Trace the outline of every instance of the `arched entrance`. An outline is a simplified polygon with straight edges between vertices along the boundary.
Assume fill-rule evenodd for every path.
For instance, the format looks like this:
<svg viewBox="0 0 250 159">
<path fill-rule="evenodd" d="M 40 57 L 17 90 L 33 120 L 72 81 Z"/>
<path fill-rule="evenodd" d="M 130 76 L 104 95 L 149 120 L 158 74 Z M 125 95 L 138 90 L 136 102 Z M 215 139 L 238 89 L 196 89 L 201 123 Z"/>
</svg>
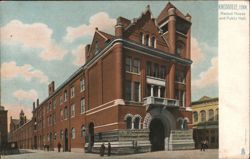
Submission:
<svg viewBox="0 0 250 159">
<path fill-rule="evenodd" d="M 68 151 L 68 129 L 66 127 L 64 135 L 64 151 Z"/>
<path fill-rule="evenodd" d="M 165 137 L 164 126 L 161 120 L 162 119 L 157 118 L 154 118 L 150 123 L 149 127 L 150 133 L 149 135 L 149 139 L 151 143 L 151 151 L 157 151 L 164 150 L 165 144 Z"/>
<path fill-rule="evenodd" d="M 94 145 L 94 124 L 92 121 L 89 125 L 89 151 L 91 151 L 91 150 Z"/>
</svg>

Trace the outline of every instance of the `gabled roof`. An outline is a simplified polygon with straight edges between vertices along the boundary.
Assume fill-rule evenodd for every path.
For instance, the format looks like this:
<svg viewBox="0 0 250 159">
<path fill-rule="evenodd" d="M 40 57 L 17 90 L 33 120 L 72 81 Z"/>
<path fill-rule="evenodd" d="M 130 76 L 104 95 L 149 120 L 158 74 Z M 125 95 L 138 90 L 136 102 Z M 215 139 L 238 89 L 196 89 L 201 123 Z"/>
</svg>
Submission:
<svg viewBox="0 0 250 159">
<path fill-rule="evenodd" d="M 184 19 L 186 19 L 185 15 L 178 10 L 172 3 L 168 2 L 164 9 L 162 10 L 157 19 L 158 24 L 165 20 L 166 17 L 168 17 L 168 10 L 171 8 L 175 8 L 176 10 L 176 15 Z M 190 16 L 189 13 L 188 15 Z"/>
<path fill-rule="evenodd" d="M 19 119 L 12 119 L 12 123 L 15 123 L 13 124 L 17 125 L 21 122 L 20 121 Z"/>
<path fill-rule="evenodd" d="M 96 31 L 107 39 L 111 40 L 115 38 L 116 37 L 112 35 L 99 30 Z"/>
</svg>

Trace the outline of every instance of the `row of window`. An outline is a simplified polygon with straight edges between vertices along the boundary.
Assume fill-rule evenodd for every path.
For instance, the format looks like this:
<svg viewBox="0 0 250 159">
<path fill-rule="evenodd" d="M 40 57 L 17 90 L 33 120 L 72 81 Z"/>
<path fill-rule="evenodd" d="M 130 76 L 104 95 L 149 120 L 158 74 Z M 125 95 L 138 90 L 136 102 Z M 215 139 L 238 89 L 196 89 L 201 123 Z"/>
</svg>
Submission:
<svg viewBox="0 0 250 159">
<path fill-rule="evenodd" d="M 136 58 L 134 59 L 133 59 L 130 57 L 126 57 L 125 62 L 125 69 L 127 72 L 131 72 L 139 74 L 140 72 L 140 60 Z"/>
<path fill-rule="evenodd" d="M 166 73 L 166 66 L 157 64 L 158 63 L 148 62 L 147 61 L 146 71 L 147 69 L 146 74 L 148 76 L 154 77 L 158 78 L 165 79 Z"/>
<path fill-rule="evenodd" d="M 199 114 L 201 114 L 199 115 L 198 116 L 198 112 L 197 111 L 193 112 L 193 114 L 194 122 L 198 122 L 198 119 L 199 117 L 200 116 L 201 122 L 205 122 L 207 118 L 207 115 L 205 110 L 201 110 Z M 213 108 L 212 110 L 211 108 L 208 112 L 208 121 L 218 121 L 218 109 L 215 110 L 215 113 L 214 112 Z"/>
<path fill-rule="evenodd" d="M 47 112 L 51 111 L 51 110 L 56 108 L 56 105 L 57 103 L 55 99 L 53 102 L 53 106 L 51 102 L 49 102 L 47 108 Z M 61 105 L 63 102 L 63 101 L 66 102 L 68 97 L 68 94 L 66 89 L 64 92 L 64 99 L 63 96 L 62 97 L 61 95 L 59 100 Z M 84 91 L 85 89 L 85 84 L 84 79 L 81 79 L 80 82 L 80 92 Z M 71 87 L 70 92 L 70 96 L 72 99 L 75 95 L 75 87 Z"/>
<path fill-rule="evenodd" d="M 56 131 L 53 135 L 52 133 L 47 134 L 47 137 L 48 141 L 52 141 L 52 137 L 55 141 L 57 138 L 57 134 Z M 74 127 L 72 129 L 71 127 L 71 132 L 70 133 L 71 139 L 75 139 L 76 137 L 76 131 Z M 86 128 L 85 130 L 84 124 L 81 128 L 81 137 L 84 137 L 86 133 Z M 64 140 L 65 135 L 63 130 L 60 130 L 60 139 L 63 140 Z M 67 133 L 66 135 L 68 135 Z"/>
<path fill-rule="evenodd" d="M 156 40 L 155 36 L 151 36 L 150 38 L 149 34 L 140 33 L 140 39 L 141 43 L 147 46 L 151 46 L 150 47 L 156 48 Z"/>
<path fill-rule="evenodd" d="M 68 119 L 69 115 L 72 116 L 70 117 L 75 117 L 75 104 L 73 104 L 72 106 L 71 104 L 70 111 L 70 115 L 69 112 L 67 105 L 66 107 L 65 105 L 64 109 L 61 109 L 60 112 L 61 120 Z M 82 98 L 80 102 L 80 112 L 81 114 L 85 112 L 85 98 Z"/>
<path fill-rule="evenodd" d="M 128 114 L 125 116 L 126 128 L 129 129 L 141 129 L 141 119 L 142 119 L 140 115 L 138 115 L 138 114 L 133 117 L 132 115 Z"/>
</svg>

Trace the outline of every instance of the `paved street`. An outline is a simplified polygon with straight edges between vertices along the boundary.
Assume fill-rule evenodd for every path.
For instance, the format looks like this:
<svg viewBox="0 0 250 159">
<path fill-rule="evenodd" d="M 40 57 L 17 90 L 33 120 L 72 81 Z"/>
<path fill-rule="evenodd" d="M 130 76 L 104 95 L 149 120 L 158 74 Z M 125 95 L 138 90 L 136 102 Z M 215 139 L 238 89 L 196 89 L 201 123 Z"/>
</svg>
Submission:
<svg viewBox="0 0 250 159">
<path fill-rule="evenodd" d="M 136 159 L 218 159 L 218 150 L 208 150 L 205 152 L 200 152 L 199 150 L 195 150 L 175 151 L 164 151 L 147 153 L 131 155 L 115 156 L 108 157 L 108 156 L 101 157 L 97 154 L 88 154 L 77 152 L 64 152 L 62 153 L 54 152 L 34 151 L 28 151 L 30 152 L 17 155 L 2 156 L 2 158 L 0 159 L 97 159 L 104 158 L 125 159 L 129 158 Z"/>
</svg>

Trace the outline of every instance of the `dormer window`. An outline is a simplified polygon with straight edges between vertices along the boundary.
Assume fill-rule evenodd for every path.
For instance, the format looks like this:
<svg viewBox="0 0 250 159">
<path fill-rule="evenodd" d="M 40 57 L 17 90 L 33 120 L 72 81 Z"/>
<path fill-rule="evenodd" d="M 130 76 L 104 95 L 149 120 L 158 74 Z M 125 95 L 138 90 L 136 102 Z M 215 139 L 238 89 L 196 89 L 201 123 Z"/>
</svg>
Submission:
<svg viewBox="0 0 250 159">
<path fill-rule="evenodd" d="M 156 48 L 156 38 L 153 36 L 151 39 L 151 46 L 154 48 Z"/>
<path fill-rule="evenodd" d="M 149 35 L 147 34 L 145 38 L 145 45 L 148 46 L 149 46 Z"/>
<path fill-rule="evenodd" d="M 99 46 L 98 41 L 96 41 L 95 46 L 95 54 L 97 54 L 99 50 Z"/>
<path fill-rule="evenodd" d="M 142 33 L 140 33 L 140 41 L 143 45 L 144 43 L 144 34 Z"/>
<path fill-rule="evenodd" d="M 176 53 L 177 55 L 181 55 L 183 51 L 184 47 L 184 44 L 181 42 L 177 42 L 176 49 Z"/>
</svg>

